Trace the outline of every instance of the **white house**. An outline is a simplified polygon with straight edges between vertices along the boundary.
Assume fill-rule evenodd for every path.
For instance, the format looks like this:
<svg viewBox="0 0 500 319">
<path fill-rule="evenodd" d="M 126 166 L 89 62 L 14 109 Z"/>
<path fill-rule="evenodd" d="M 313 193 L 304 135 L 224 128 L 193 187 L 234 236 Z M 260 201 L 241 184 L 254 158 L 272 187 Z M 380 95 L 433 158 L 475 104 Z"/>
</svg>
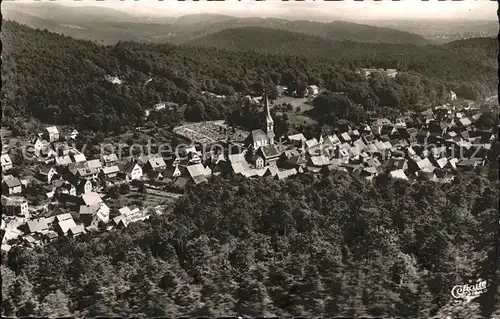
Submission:
<svg viewBox="0 0 500 319">
<path fill-rule="evenodd" d="M 313 97 L 317 95 L 319 93 L 319 89 L 318 86 L 314 85 L 311 85 L 306 88 L 307 94 L 309 97 Z"/>
<path fill-rule="evenodd" d="M 76 139 L 79 133 L 75 128 L 69 135 L 70 138 L 72 139 Z"/>
<path fill-rule="evenodd" d="M 2 196 L 2 201 L 1 199 L 3 211 L 4 215 L 22 216 L 26 217 L 29 215 L 28 204 L 28 203 L 24 197 L 14 196 L 9 197 L 5 196 Z"/>
<path fill-rule="evenodd" d="M 450 100 L 453 101 L 457 99 L 457 96 L 455 92 L 451 91 L 450 92 Z"/>
<path fill-rule="evenodd" d="M 115 76 L 106 75 L 105 78 L 107 81 L 113 84 L 122 84 L 122 80 Z"/>
<path fill-rule="evenodd" d="M 56 126 L 51 126 L 44 129 L 43 135 L 46 140 L 50 142 L 55 142 L 59 140 L 60 136 L 60 135 L 59 131 Z"/>
<path fill-rule="evenodd" d="M 55 168 L 51 166 L 47 165 L 42 165 L 40 168 L 39 172 L 39 176 L 44 179 L 43 180 L 43 181 L 49 184 L 50 184 L 53 178 L 57 173 Z"/>
<path fill-rule="evenodd" d="M 12 161 L 9 155 L 7 154 L 2 154 L 1 157 L 1 162 L 2 172 L 4 172 L 10 169 L 12 169 L 13 165 Z"/>
<path fill-rule="evenodd" d="M 126 174 L 128 180 L 139 180 L 143 176 L 143 172 L 142 169 L 137 163 L 133 162 L 130 162 L 125 166 L 124 171 Z"/>
<path fill-rule="evenodd" d="M 166 107 L 165 103 L 161 102 L 156 104 L 155 103 L 154 108 L 157 111 L 167 108 Z"/>
<path fill-rule="evenodd" d="M 22 185 L 18 178 L 15 178 L 11 176 L 9 177 L 4 176 L 4 178 L 2 182 L 2 192 L 8 195 L 17 194 L 22 192 Z"/>
</svg>

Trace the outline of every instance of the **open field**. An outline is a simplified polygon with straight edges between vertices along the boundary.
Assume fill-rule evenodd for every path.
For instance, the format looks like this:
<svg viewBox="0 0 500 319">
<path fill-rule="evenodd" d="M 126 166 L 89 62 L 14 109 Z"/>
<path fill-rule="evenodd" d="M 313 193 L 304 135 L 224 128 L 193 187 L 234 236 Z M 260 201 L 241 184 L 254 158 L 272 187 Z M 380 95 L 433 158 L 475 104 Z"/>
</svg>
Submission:
<svg viewBox="0 0 500 319">
<path fill-rule="evenodd" d="M 293 110 L 289 112 L 283 112 L 288 116 L 288 120 L 291 125 L 302 125 L 306 126 L 315 125 L 319 122 L 306 115 L 306 112 L 311 110 L 315 107 L 313 107 L 311 99 L 307 98 L 298 98 L 283 96 L 274 101 L 274 105 L 286 104 L 290 104 L 293 106 Z"/>
<path fill-rule="evenodd" d="M 274 101 L 275 106 L 276 105 L 285 104 L 292 104 L 293 108 L 293 112 L 296 112 L 298 108 L 300 108 L 300 112 L 304 112 L 313 109 L 313 105 L 309 104 L 310 100 L 309 98 L 297 98 L 285 96 L 283 96 Z"/>
</svg>

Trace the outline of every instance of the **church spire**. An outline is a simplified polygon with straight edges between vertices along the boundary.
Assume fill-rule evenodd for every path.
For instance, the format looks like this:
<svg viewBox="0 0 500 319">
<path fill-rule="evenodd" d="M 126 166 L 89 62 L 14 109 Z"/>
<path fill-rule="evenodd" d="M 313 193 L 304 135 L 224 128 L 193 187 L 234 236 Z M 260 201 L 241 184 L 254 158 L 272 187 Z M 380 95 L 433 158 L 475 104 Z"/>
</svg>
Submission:
<svg viewBox="0 0 500 319">
<path fill-rule="evenodd" d="M 269 103 L 268 98 L 267 91 L 264 91 L 264 103 L 266 118 L 266 123 L 273 122 L 273 120 L 270 113 Z"/>
<path fill-rule="evenodd" d="M 274 122 L 271 116 L 269 105 L 268 96 L 266 91 L 264 91 L 264 99 L 263 97 L 264 103 L 264 110 L 266 118 L 266 132 L 269 139 L 270 144 L 274 144 L 274 136 L 275 138 L 274 129 Z"/>
</svg>

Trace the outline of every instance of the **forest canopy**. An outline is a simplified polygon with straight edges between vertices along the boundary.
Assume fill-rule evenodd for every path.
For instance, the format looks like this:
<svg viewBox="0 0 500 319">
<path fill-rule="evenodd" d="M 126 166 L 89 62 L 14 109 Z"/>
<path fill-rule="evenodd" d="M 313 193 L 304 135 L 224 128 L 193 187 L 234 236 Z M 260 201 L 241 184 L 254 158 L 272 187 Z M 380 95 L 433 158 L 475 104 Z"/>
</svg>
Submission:
<svg viewBox="0 0 500 319">
<path fill-rule="evenodd" d="M 383 316 L 413 318 L 450 315 L 454 318 L 491 317 L 499 314 L 499 296 L 495 282 L 495 243 L 498 239 L 498 183 L 476 173 L 464 174 L 448 185 L 429 182 L 411 184 L 400 181 L 392 181 L 381 175 L 372 183 L 341 173 L 318 176 L 303 175 L 281 182 L 267 179 L 251 180 L 240 177 L 216 177 L 209 183 L 190 188 L 172 212 L 110 232 L 83 235 L 75 239 L 63 239 L 34 250 L 18 247 L 12 249 L 2 262 L 2 315 L 12 316 L 57 314 L 61 316 L 101 316 L 142 317 L 187 315 L 312 316 Z M 487 281 L 491 291 L 469 305 L 455 305 L 449 292 L 454 285 L 474 280 L 479 277 Z"/>
</svg>

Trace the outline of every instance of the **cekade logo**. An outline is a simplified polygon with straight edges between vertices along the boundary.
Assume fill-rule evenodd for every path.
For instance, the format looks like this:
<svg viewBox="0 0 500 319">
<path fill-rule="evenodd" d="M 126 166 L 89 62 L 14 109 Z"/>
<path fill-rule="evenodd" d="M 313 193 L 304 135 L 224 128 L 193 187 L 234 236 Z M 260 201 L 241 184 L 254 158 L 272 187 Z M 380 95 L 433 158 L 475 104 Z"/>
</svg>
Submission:
<svg viewBox="0 0 500 319">
<path fill-rule="evenodd" d="M 487 284 L 486 281 L 482 280 L 478 280 L 475 285 L 470 285 L 466 284 L 462 285 L 455 285 L 451 291 L 453 298 L 458 299 L 469 300 L 477 297 L 481 294 L 485 292 L 486 292 L 486 288 Z"/>
</svg>

